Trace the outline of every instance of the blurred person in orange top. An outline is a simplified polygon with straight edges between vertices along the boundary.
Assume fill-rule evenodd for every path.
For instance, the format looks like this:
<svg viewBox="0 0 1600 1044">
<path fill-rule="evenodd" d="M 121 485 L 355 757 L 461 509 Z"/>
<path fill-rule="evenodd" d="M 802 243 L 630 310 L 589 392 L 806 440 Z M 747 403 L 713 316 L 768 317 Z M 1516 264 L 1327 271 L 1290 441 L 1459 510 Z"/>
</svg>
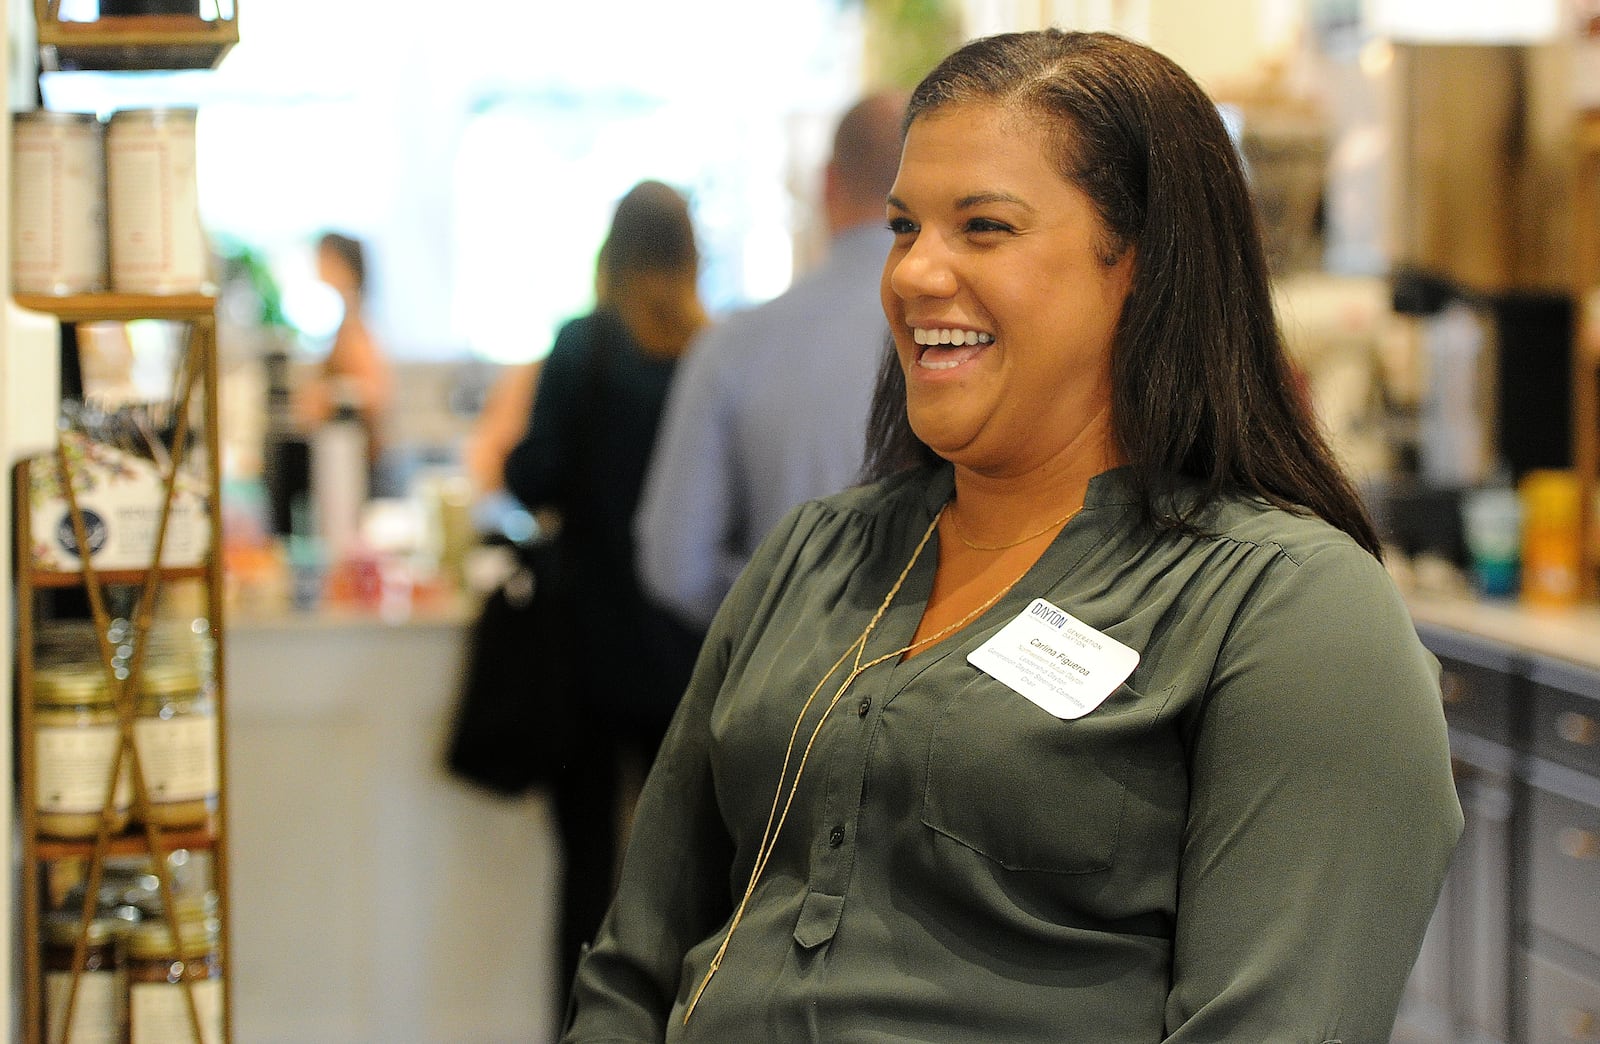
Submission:
<svg viewBox="0 0 1600 1044">
<path fill-rule="evenodd" d="M 394 400 L 394 379 L 392 366 L 364 316 L 369 273 L 364 242 L 346 234 L 328 231 L 319 238 L 316 250 L 318 278 L 338 293 L 345 309 L 326 357 L 317 369 L 315 379 L 300 385 L 295 394 L 294 415 L 299 428 L 310 433 L 332 418 L 343 397 L 350 397 L 366 431 L 369 462 L 375 465 L 382 457 L 384 419 Z"/>
</svg>

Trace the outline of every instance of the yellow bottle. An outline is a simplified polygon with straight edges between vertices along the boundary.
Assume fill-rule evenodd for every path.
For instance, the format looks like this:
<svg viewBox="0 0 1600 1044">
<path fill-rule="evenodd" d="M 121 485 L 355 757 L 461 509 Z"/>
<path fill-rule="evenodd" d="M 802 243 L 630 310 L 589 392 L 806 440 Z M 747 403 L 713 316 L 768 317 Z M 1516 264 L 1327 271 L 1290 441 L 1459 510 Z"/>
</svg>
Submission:
<svg viewBox="0 0 1600 1044">
<path fill-rule="evenodd" d="M 1568 470 L 1541 469 L 1528 472 L 1518 486 L 1523 511 L 1522 596 L 1526 603 L 1542 606 L 1571 606 L 1579 600 L 1580 572 L 1579 485 L 1575 474 Z"/>
</svg>

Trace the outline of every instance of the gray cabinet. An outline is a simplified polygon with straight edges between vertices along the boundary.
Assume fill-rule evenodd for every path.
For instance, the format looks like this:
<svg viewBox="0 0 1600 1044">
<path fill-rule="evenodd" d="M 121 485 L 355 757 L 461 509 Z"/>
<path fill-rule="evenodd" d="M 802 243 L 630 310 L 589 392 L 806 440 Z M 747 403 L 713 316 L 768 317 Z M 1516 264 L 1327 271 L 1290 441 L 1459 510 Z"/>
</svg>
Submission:
<svg viewBox="0 0 1600 1044">
<path fill-rule="evenodd" d="M 1600 672 L 1450 630 L 1419 625 L 1423 640 L 1439 658 L 1454 768 L 1465 819 L 1463 837 L 1406 992 L 1393 1040 L 1398 1044 L 1562 1044 L 1569 1041 L 1600 1041 Z"/>
</svg>

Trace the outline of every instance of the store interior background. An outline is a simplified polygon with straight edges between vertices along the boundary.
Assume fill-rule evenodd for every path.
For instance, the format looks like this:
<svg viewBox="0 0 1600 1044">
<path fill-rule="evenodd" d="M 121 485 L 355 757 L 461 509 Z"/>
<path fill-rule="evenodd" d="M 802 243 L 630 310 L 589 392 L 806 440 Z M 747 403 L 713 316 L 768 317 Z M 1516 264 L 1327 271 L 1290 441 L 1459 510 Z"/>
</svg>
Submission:
<svg viewBox="0 0 1600 1044">
<path fill-rule="evenodd" d="M 1214 87 L 1252 89 L 1269 62 L 1297 81 L 1282 86 L 1315 96 L 1318 106 L 1350 102 L 1313 77 L 1350 75 L 1365 35 L 1359 2 L 1306 4 L 1303 0 L 1221 0 L 1199 6 L 1166 1 L 812 2 L 757 6 L 735 0 L 697 0 L 689 8 L 628 1 L 596 5 L 532 5 L 508 0 L 474 6 L 471 18 L 377 0 L 274 0 L 241 11 L 241 41 L 215 71 L 130 76 L 127 74 L 47 74 L 43 100 L 52 108 L 101 112 L 152 103 L 198 105 L 201 214 L 221 256 L 260 262 L 271 273 L 283 305 L 270 326 L 247 284 L 223 284 L 226 445 L 230 477 L 246 481 L 257 471 L 264 399 L 260 355 L 285 345 L 303 366 L 323 351 L 340 315 L 337 298 L 315 278 L 313 239 L 331 227 L 362 237 L 374 272 L 368 318 L 391 355 L 402 364 L 401 401 L 393 414 L 394 465 L 402 488 L 418 476 L 450 469 L 496 365 L 541 357 L 560 322 L 592 303 L 593 260 L 611 205 L 632 182 L 648 175 L 686 188 L 694 198 L 705 261 L 702 288 L 714 311 L 762 301 L 783 288 L 824 245 L 815 206 L 818 170 L 833 117 L 864 84 L 909 79 L 961 36 L 1046 23 L 1116 29 L 1150 40 Z M 1381 275 L 1380 211 L 1349 215 L 1347 241 L 1331 246 L 1345 272 Z M 27 4 L 13 3 L 13 45 L 25 40 Z"/>
<path fill-rule="evenodd" d="M 656 177 L 690 191 L 703 247 L 703 296 L 714 313 L 771 298 L 823 248 L 816 178 L 833 117 L 863 86 L 912 81 L 961 37 L 1044 23 L 1123 31 L 1168 52 L 1229 106 L 1268 206 L 1293 340 L 1352 468 L 1382 480 L 1425 394 L 1415 329 L 1389 321 L 1390 273 L 1420 251 L 1448 256 L 1461 242 L 1429 243 L 1408 212 L 1418 205 L 1401 179 L 1426 155 L 1428 129 L 1407 125 L 1398 94 L 1412 86 L 1394 41 L 1536 44 L 1559 35 L 1568 11 L 1555 0 L 1524 4 L 1447 4 L 1408 0 L 983 0 L 821 0 L 777 6 L 698 0 L 690 10 L 623 0 L 602 5 L 478 4 L 469 19 L 376 0 L 274 0 L 242 11 L 242 39 L 216 70 L 170 74 L 48 74 L 41 82 L 49 108 L 106 112 L 139 105 L 197 104 L 202 218 L 230 272 L 268 272 L 277 299 L 265 305 L 246 278 L 222 283 L 225 467 L 238 495 L 260 474 L 266 352 L 285 349 L 301 370 L 319 360 L 341 315 L 337 297 L 315 277 L 313 240 L 324 229 L 341 229 L 367 241 L 373 283 L 367 318 L 403 373 L 389 437 L 394 491 L 410 492 L 458 469 L 461 444 L 498 366 L 541 358 L 560 323 L 591 305 L 594 255 L 616 197 L 640 177 Z M 1474 459 L 1438 465 L 1481 473 L 1497 465 L 1493 430 L 1477 428 Z M 1521 90 L 1472 65 L 1454 83 L 1466 92 Z M 12 3 L 12 48 L 25 50 L 28 10 Z M 12 94 L 32 92 L 28 62 L 15 62 Z"/>
<path fill-rule="evenodd" d="M 287 350 L 300 368 L 316 365 L 339 318 L 338 303 L 315 278 L 313 240 L 334 227 L 368 242 L 375 285 L 368 316 L 401 372 L 392 439 L 400 490 L 393 516 L 425 518 L 460 481 L 460 447 L 499 367 L 540 358 L 561 322 L 591 305 L 594 256 L 617 196 L 642 177 L 660 178 L 690 191 L 702 240 L 704 299 L 717 313 L 773 297 L 823 249 L 815 180 L 835 115 L 866 86 L 911 80 L 960 38 L 1045 24 L 1124 31 L 1172 55 L 1225 103 L 1253 165 L 1271 228 L 1288 335 L 1340 450 L 1416 557 L 1397 556 L 1412 582 L 1459 585 L 1460 533 L 1442 525 L 1427 491 L 1569 462 L 1564 359 L 1573 318 L 1545 307 L 1567 289 L 1572 260 L 1551 244 L 1566 202 L 1559 187 L 1519 205 L 1501 174 L 1473 172 L 1514 160 L 1523 185 L 1538 184 L 1560 144 L 1541 141 L 1540 91 L 1562 96 L 1548 109 L 1570 115 L 1571 55 L 1547 70 L 1538 56 L 1569 32 L 1570 4 L 1393 0 L 838 0 L 543 3 L 484 0 L 468 10 L 392 0 L 244 0 L 239 44 L 215 71 L 145 76 L 74 74 L 44 78 L 49 107 L 103 112 L 147 104 L 198 104 L 202 217 L 220 254 L 270 271 L 281 311 L 240 280 L 221 286 L 225 484 L 240 513 L 260 508 L 267 352 Z M 420 605 L 389 619 L 282 614 L 283 575 L 237 574 L 228 625 L 233 1030 L 241 1042 L 553 1040 L 559 999 L 549 952 L 556 854 L 541 798 L 507 801 L 470 791 L 443 776 L 438 755 L 460 661 L 463 616 Z M 1397 314 L 1393 275 L 1415 270 L 1419 294 L 1461 281 L 1474 287 L 1467 313 Z M 32 104 L 29 3 L 8 5 L 12 107 Z M 1518 357 L 1556 360 L 1509 393 L 1497 352 L 1541 324 L 1555 331 Z M 1507 394 L 1553 425 L 1545 434 L 1508 445 Z M 1423 69 L 1407 46 L 1466 45 L 1457 68 Z M 1500 124 L 1523 126 L 1527 152 L 1505 158 L 1490 133 Z M 440 553 L 421 527 L 403 554 Z"/>
</svg>

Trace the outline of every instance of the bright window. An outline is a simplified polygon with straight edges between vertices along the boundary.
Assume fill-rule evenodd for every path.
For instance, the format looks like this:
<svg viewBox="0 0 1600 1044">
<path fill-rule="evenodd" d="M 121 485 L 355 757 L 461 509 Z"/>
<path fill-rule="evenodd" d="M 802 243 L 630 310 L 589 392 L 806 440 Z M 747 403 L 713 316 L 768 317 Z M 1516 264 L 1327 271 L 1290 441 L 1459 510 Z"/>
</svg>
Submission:
<svg viewBox="0 0 1600 1044">
<path fill-rule="evenodd" d="M 481 0 L 466 9 L 411 0 L 267 0 L 242 11 L 240 42 L 216 71 L 142 76 L 77 74 L 46 76 L 46 102 L 53 108 L 101 111 L 150 104 L 199 104 L 201 205 L 208 230 L 263 252 L 283 288 L 287 312 L 312 336 L 338 319 L 313 275 L 312 242 L 321 229 L 338 228 L 368 240 L 372 273 L 371 319 L 395 356 L 440 359 L 469 353 L 502 362 L 535 357 L 547 349 L 556 324 L 591 304 L 594 256 L 616 198 L 642 177 L 659 178 L 690 192 L 702 240 L 705 296 L 714 309 L 766 298 L 784 288 L 825 145 L 823 130 L 856 93 L 860 51 L 857 6 L 828 0 L 776 5 L 734 0 L 692 0 L 671 6 L 640 0 L 574 5 Z"/>
</svg>

